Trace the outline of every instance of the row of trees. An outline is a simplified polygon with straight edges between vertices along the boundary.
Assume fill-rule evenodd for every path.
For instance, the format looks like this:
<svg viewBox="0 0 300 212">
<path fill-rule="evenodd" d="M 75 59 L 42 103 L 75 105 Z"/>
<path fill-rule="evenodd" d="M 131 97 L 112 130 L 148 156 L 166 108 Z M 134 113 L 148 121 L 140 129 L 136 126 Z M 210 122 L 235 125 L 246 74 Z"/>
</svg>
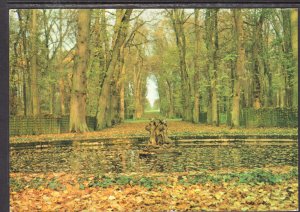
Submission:
<svg viewBox="0 0 300 212">
<path fill-rule="evenodd" d="M 170 28 L 173 33 L 169 36 L 163 22 L 159 29 L 163 32 L 157 32 L 156 53 L 157 58 L 155 63 L 160 71 L 157 78 L 165 78 L 159 81 L 160 91 L 166 91 L 168 95 L 161 95 L 161 110 L 170 117 L 175 112 L 182 115 L 182 119 L 199 123 L 199 111 L 207 111 L 208 118 L 207 122 L 214 125 L 219 125 L 219 114 L 226 112 L 231 113 L 231 126 L 239 126 L 240 109 L 252 107 L 256 109 L 263 107 L 298 107 L 298 62 L 297 19 L 298 15 L 297 10 L 277 9 L 253 9 L 249 10 L 239 9 L 227 10 L 213 9 L 188 11 L 183 9 L 165 10 L 165 16 Z M 177 65 L 173 60 L 177 57 Z"/>
<path fill-rule="evenodd" d="M 231 10 L 217 9 L 190 10 L 182 9 L 169 9 L 153 11 L 127 9 L 110 10 L 10 10 L 10 115 L 37 115 L 43 114 L 70 115 L 70 131 L 88 131 L 85 119 L 86 115 L 97 116 L 97 129 L 103 129 L 123 120 L 131 115 L 136 118 L 141 118 L 146 105 L 147 77 L 154 75 L 157 79 L 161 113 L 167 117 L 181 117 L 185 120 L 198 123 L 200 111 L 208 114 L 208 124 L 219 125 L 219 113 L 231 111 L 232 126 L 239 126 L 239 111 L 246 107 L 298 107 L 297 42 L 297 11 L 285 9 L 235 9 Z"/>
<path fill-rule="evenodd" d="M 11 11 L 11 41 L 10 95 L 10 115 L 30 115 L 37 116 L 43 113 L 61 115 L 70 114 L 70 131 L 87 131 L 86 115 L 97 116 L 97 128 L 102 129 L 125 119 L 125 104 L 136 106 L 135 114 L 137 118 L 141 117 L 143 111 L 146 77 L 141 75 L 143 64 L 141 45 L 143 35 L 136 35 L 146 22 L 139 19 L 142 12 L 137 10 L 134 14 L 132 9 L 124 9 L 115 11 L 97 10 L 23 10 Z M 127 75 L 134 78 L 125 84 L 126 66 L 130 67 L 133 71 Z M 125 61 L 129 55 L 134 55 L 135 59 L 129 63 L 125 65 Z"/>
</svg>

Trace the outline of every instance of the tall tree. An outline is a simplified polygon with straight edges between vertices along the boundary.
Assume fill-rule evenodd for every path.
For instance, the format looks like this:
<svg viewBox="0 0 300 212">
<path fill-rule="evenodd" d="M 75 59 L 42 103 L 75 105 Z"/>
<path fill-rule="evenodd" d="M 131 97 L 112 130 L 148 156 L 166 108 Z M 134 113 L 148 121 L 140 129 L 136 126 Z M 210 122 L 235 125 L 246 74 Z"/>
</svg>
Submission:
<svg viewBox="0 0 300 212">
<path fill-rule="evenodd" d="M 297 107 L 298 105 L 298 65 L 298 25 L 298 9 L 291 9 L 291 33 L 292 45 L 293 53 L 295 64 L 295 76 L 294 78 L 295 80 L 293 88 L 294 97 L 293 100 L 293 107 Z"/>
<path fill-rule="evenodd" d="M 264 101 L 263 103 L 264 107 L 271 107 L 273 104 L 273 97 L 272 99 L 273 94 L 273 90 L 272 86 L 273 82 L 273 73 L 271 68 L 270 67 L 270 37 L 271 39 L 270 32 L 270 23 L 268 19 L 268 21 L 264 24 L 262 38 L 263 39 L 262 44 L 262 64 L 264 72 L 263 74 L 264 80 L 264 93 L 263 95 Z M 268 17 L 269 20 L 270 14 L 268 14 L 267 19 Z"/>
<path fill-rule="evenodd" d="M 174 81 L 180 82 L 181 81 L 175 78 L 179 66 L 178 62 L 174 62 L 174 54 L 177 50 L 177 46 L 171 41 L 167 39 L 168 34 L 164 31 L 163 25 L 165 25 L 166 20 L 163 20 L 157 27 L 154 35 L 155 44 L 153 48 L 154 55 L 151 59 L 151 70 L 157 70 L 154 73 L 158 87 L 159 98 L 160 108 L 160 113 L 165 116 L 169 118 L 174 117 L 174 109 L 175 105 L 174 100 Z"/>
<path fill-rule="evenodd" d="M 120 86 L 120 120 L 122 123 L 125 119 L 125 76 L 126 72 L 125 59 L 125 52 L 124 45 L 123 45 L 120 50 L 120 78 L 119 82 Z"/>
<path fill-rule="evenodd" d="M 283 48 L 285 59 L 283 62 L 283 66 L 286 71 L 286 85 L 285 89 L 286 99 L 286 106 L 288 107 L 292 107 L 293 93 L 293 83 L 295 72 L 296 67 L 295 66 L 295 61 L 293 55 L 292 42 L 292 38 L 291 17 L 291 10 L 285 9 L 281 9 L 282 18 L 283 34 Z"/>
<path fill-rule="evenodd" d="M 244 70 L 245 56 L 244 40 L 243 21 L 243 17 L 242 10 L 240 9 L 233 9 L 234 31 L 234 36 L 236 43 L 236 54 L 237 56 L 235 64 L 235 72 L 233 82 L 234 84 L 233 89 L 232 108 L 231 124 L 234 128 L 240 126 L 240 122 L 239 118 L 240 114 L 240 104 L 241 82 L 241 78 Z"/>
<path fill-rule="evenodd" d="M 36 116 L 41 113 L 40 112 L 39 97 L 38 90 L 38 86 L 37 79 L 38 75 L 37 68 L 37 60 L 38 54 L 37 56 L 38 50 L 38 35 L 37 30 L 38 26 L 37 19 L 37 12 L 39 12 L 35 9 L 32 10 L 31 23 L 31 34 L 30 38 L 31 42 L 31 58 L 30 62 L 31 72 L 31 91 L 33 115 Z"/>
<path fill-rule="evenodd" d="M 252 53 L 253 61 L 253 69 L 254 87 L 254 91 L 253 93 L 254 97 L 253 102 L 253 106 L 256 110 L 262 107 L 262 75 L 261 77 L 262 71 L 262 65 L 261 59 L 262 45 L 263 37 L 262 39 L 263 26 L 265 19 L 266 14 L 265 10 L 262 10 L 259 14 L 259 16 L 255 16 L 255 27 L 253 39 L 253 49 Z"/>
<path fill-rule="evenodd" d="M 194 11 L 195 17 L 194 23 L 195 33 L 195 43 L 194 62 L 194 86 L 194 96 L 193 115 L 193 122 L 195 123 L 199 123 L 200 103 L 199 105 L 200 97 L 199 85 L 200 77 L 199 63 L 200 53 L 200 35 L 199 16 L 199 9 L 195 9 Z"/>
<path fill-rule="evenodd" d="M 71 95 L 70 116 L 70 132 L 84 132 L 89 130 L 86 123 L 86 91 L 87 87 L 86 76 L 87 65 L 89 57 L 88 44 L 89 36 L 90 32 L 90 10 L 86 9 L 80 9 L 78 12 L 78 26 L 77 45 L 75 62 L 73 74 L 72 79 L 72 91 Z"/>
<path fill-rule="evenodd" d="M 179 62 L 181 81 L 182 96 L 183 114 L 183 120 L 191 121 L 192 119 L 192 108 L 190 95 L 191 91 L 191 89 L 189 81 L 189 76 L 187 71 L 186 58 L 186 40 L 184 28 L 184 25 L 188 18 L 185 14 L 185 10 L 183 9 L 173 9 L 171 10 L 167 10 L 168 13 L 172 23 L 173 29 L 175 33 L 177 48 L 178 48 Z"/>
<path fill-rule="evenodd" d="M 291 18 L 291 35 L 292 47 L 294 58 L 298 63 L 298 9 L 291 9 L 291 14 L 290 12 Z"/>
<path fill-rule="evenodd" d="M 18 68 L 19 59 L 21 56 L 19 50 L 19 44 L 21 37 L 21 30 L 16 27 L 16 20 L 13 19 L 11 15 L 10 16 L 10 24 L 15 27 L 14 28 L 10 30 L 10 39 L 16 41 L 14 44 L 10 43 L 10 52 L 13 52 L 8 56 L 10 56 L 9 60 L 11 61 L 10 66 L 9 79 L 10 83 L 9 92 L 9 115 L 13 115 L 11 116 L 17 115 L 19 106 L 18 101 L 19 96 L 18 93 L 18 84 L 17 82 L 19 73 Z"/>
<path fill-rule="evenodd" d="M 114 37 L 114 41 L 111 53 L 111 56 L 108 62 L 106 69 L 106 73 L 104 77 L 100 95 L 98 102 L 98 107 L 96 115 L 97 121 L 97 129 L 102 129 L 106 127 L 106 115 L 110 117 L 110 114 L 106 114 L 107 106 L 109 106 L 108 104 L 108 100 L 110 93 L 110 82 L 114 73 L 118 60 L 119 56 L 119 52 L 121 47 L 124 43 L 126 39 L 127 33 L 129 26 L 130 17 L 132 12 L 132 9 L 122 9 L 117 12 L 115 27 Z"/>
<path fill-rule="evenodd" d="M 136 51 L 136 65 L 135 63 L 133 68 L 134 78 L 133 80 L 134 84 L 134 89 L 135 107 L 135 111 L 134 118 L 136 119 L 140 119 L 142 116 L 143 112 L 143 108 L 142 103 L 143 105 L 142 98 L 142 85 L 144 80 L 143 79 L 143 60 L 140 58 L 139 51 Z"/>
<path fill-rule="evenodd" d="M 208 53 L 207 52 L 208 58 L 208 73 L 210 81 L 210 90 L 209 94 L 210 94 L 208 110 L 210 110 L 211 116 L 211 123 L 214 125 L 218 126 L 219 124 L 218 105 L 217 86 L 218 74 L 217 76 L 218 70 L 218 59 L 217 57 L 219 48 L 218 33 L 218 9 L 207 9 L 206 12 L 205 22 L 206 28 L 206 45 Z"/>
<path fill-rule="evenodd" d="M 32 107 L 30 93 L 30 65 L 29 48 L 28 50 L 29 43 L 27 38 L 27 34 L 29 34 L 29 25 L 30 11 L 26 10 L 26 11 L 18 9 L 17 12 L 18 16 L 18 20 L 20 31 L 21 38 L 19 46 L 20 56 L 19 54 L 20 64 L 20 70 L 22 70 L 22 94 L 23 100 L 24 110 L 23 114 L 26 116 L 32 113 Z"/>
<path fill-rule="evenodd" d="M 64 71 L 64 64 L 61 62 L 58 66 L 58 70 L 60 75 L 59 84 L 60 103 L 60 111 L 61 115 L 65 115 L 66 111 L 65 106 L 65 88 Z M 63 40 L 64 36 L 63 31 L 63 14 L 62 10 L 59 10 L 59 46 L 58 44 L 59 57 L 60 61 L 64 61 L 63 60 Z"/>
<path fill-rule="evenodd" d="M 276 45 L 272 45 L 276 53 L 276 60 L 273 62 L 276 66 L 276 70 L 275 74 L 280 75 L 280 79 L 276 79 L 273 81 L 277 81 L 278 85 L 276 91 L 275 89 L 276 95 L 276 106 L 279 107 L 285 107 L 286 105 L 286 96 L 285 92 L 286 82 L 286 72 L 284 69 L 284 63 L 285 59 L 283 48 L 283 39 L 282 28 L 280 11 L 273 11 L 273 13 L 271 17 L 272 26 L 274 30 L 275 34 L 275 37 Z"/>
</svg>

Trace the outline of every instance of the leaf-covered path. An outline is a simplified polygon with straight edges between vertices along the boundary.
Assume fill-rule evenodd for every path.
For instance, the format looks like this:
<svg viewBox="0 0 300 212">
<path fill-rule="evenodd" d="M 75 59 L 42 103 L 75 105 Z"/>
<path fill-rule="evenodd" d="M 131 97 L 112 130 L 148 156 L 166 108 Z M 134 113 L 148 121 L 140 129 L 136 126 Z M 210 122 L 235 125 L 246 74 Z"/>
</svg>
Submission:
<svg viewBox="0 0 300 212">
<path fill-rule="evenodd" d="M 224 125 L 224 126 L 215 127 L 215 126 L 200 124 L 195 124 L 188 122 L 176 120 L 170 120 L 168 123 L 168 135 L 172 138 L 184 138 L 195 137 L 195 136 L 208 138 L 209 137 L 226 137 L 231 136 L 254 137 L 288 138 L 296 139 L 298 136 L 298 128 L 244 128 L 232 129 Z M 103 139 L 110 138 L 125 138 L 140 137 L 144 138 L 148 136 L 148 132 L 145 130 L 145 126 L 149 121 L 137 121 L 135 122 L 128 122 L 116 125 L 113 127 L 104 129 L 100 131 L 89 132 L 83 133 L 74 133 L 52 134 L 35 135 L 19 136 L 10 137 L 10 143 L 17 143 L 39 141 L 75 140 Z"/>
</svg>

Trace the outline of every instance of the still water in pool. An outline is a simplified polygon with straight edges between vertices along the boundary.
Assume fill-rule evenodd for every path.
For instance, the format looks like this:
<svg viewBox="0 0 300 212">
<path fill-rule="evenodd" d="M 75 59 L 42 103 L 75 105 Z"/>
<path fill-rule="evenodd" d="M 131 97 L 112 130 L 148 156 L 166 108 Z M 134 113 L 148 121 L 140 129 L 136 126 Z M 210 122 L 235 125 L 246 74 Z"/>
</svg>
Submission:
<svg viewBox="0 0 300 212">
<path fill-rule="evenodd" d="M 124 142 L 101 141 L 85 142 L 72 142 L 42 143 L 35 143 L 22 145 L 15 144 L 11 145 L 10 158 L 10 172 L 53 172 L 86 173 L 90 174 L 101 173 L 120 173 L 141 172 L 145 173 L 150 172 L 171 172 L 196 171 L 209 169 L 214 170 L 222 168 L 237 168 L 241 167 L 250 168 L 260 168 L 268 166 L 280 166 L 285 165 L 294 166 L 298 166 L 298 151 L 297 142 L 280 142 L 266 141 L 262 142 L 248 143 L 243 141 L 226 143 L 220 142 L 186 141 L 182 142 L 178 141 L 166 148 L 152 149 L 147 148 L 146 142 L 140 141 L 128 141 Z"/>
</svg>

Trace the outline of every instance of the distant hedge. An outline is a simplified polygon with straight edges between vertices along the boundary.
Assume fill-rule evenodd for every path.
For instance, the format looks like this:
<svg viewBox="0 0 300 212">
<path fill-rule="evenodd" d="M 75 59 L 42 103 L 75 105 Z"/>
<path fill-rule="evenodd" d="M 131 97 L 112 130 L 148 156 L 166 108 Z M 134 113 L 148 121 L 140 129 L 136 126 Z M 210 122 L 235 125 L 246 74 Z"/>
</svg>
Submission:
<svg viewBox="0 0 300 212">
<path fill-rule="evenodd" d="M 250 127 L 298 127 L 298 109 L 286 108 L 264 108 L 256 110 L 252 108 L 246 108 L 241 111 L 240 116 L 240 120 L 241 126 Z M 9 130 L 11 136 L 22 135 L 35 135 L 51 133 L 64 133 L 68 132 L 69 128 L 69 116 L 63 116 L 59 117 L 47 116 L 36 117 L 28 116 L 27 117 L 21 116 L 16 116 L 14 117 L 10 117 L 9 124 Z M 230 125 L 230 112 L 226 113 L 221 113 L 219 117 L 220 117 L 220 124 L 225 124 Z M 86 118 L 88 127 L 91 131 L 95 130 L 96 126 L 96 118 L 88 116 Z M 200 112 L 200 123 L 207 123 L 207 112 Z"/>
<path fill-rule="evenodd" d="M 247 127 L 298 127 L 298 109 L 294 108 L 262 108 L 257 110 L 252 108 L 246 108 L 241 111 L 240 116 L 240 125 Z M 220 124 L 224 124 L 231 125 L 231 116 L 230 111 L 226 113 L 219 113 L 220 121 L 219 119 Z M 200 123 L 206 123 L 207 115 L 206 111 L 200 114 Z"/>
<path fill-rule="evenodd" d="M 9 122 L 9 131 L 11 136 L 22 135 L 35 135 L 51 133 L 52 134 L 61 133 L 65 133 L 69 131 L 69 116 L 56 117 L 48 116 L 33 117 L 31 116 L 16 116 L 14 117 L 10 117 Z M 88 116 L 86 119 L 87 120 L 87 124 L 90 130 L 94 130 L 96 126 L 96 119 L 97 118 Z"/>
<path fill-rule="evenodd" d="M 248 109 L 244 109 L 241 117 L 243 120 L 245 124 L 243 124 L 247 127 L 251 126 L 252 127 L 298 127 L 298 109 L 288 108 L 264 108 L 256 110 L 252 108 L 246 108 Z"/>
</svg>

